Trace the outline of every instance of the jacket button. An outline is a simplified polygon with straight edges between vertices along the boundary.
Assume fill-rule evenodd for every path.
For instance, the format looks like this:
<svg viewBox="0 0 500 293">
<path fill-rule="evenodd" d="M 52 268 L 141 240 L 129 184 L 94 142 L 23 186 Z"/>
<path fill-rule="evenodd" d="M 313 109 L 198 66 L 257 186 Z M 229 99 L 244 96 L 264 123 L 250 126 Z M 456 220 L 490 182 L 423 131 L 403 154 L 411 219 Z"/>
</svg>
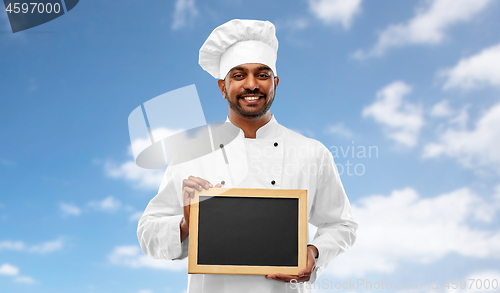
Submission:
<svg viewBox="0 0 500 293">
<path fill-rule="evenodd" d="M 221 181 L 221 185 L 225 185 L 225 181 Z"/>
<path fill-rule="evenodd" d="M 275 141 L 274 146 L 277 147 L 278 145 L 277 141 L 276 143 Z"/>
<path fill-rule="evenodd" d="M 275 183 L 275 180 L 272 180 L 271 183 L 273 185 L 275 185 L 276 181 Z"/>
<path fill-rule="evenodd" d="M 222 144 L 219 145 L 221 149 L 222 148 L 225 146 Z"/>
</svg>

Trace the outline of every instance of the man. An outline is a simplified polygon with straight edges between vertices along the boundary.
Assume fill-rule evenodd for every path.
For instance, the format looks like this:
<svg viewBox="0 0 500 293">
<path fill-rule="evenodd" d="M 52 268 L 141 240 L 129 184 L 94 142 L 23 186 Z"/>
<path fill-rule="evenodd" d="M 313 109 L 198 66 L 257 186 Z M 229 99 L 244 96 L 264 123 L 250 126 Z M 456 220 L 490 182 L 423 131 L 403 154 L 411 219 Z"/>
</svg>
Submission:
<svg viewBox="0 0 500 293">
<path fill-rule="evenodd" d="M 234 141 L 204 157 L 168 167 L 157 196 L 152 199 L 139 222 L 138 236 L 143 252 L 154 258 L 181 259 L 187 256 L 189 237 L 189 205 L 195 191 L 215 187 L 264 188 L 273 189 L 307 189 L 308 222 L 319 228 L 313 240 L 308 243 L 307 267 L 296 276 L 275 273 L 268 276 L 189 274 L 188 292 L 310 292 L 307 285 L 299 282 L 313 282 L 332 260 L 340 253 L 350 248 L 355 241 L 357 224 L 351 214 L 350 206 L 331 154 L 320 142 L 302 136 L 278 124 L 270 110 L 279 81 L 276 69 L 278 42 L 276 38 L 274 25 L 267 21 L 243 20 L 232 20 L 220 26 L 213 31 L 200 50 L 200 65 L 218 80 L 218 86 L 229 107 L 228 123 L 239 130 L 240 134 Z"/>
</svg>

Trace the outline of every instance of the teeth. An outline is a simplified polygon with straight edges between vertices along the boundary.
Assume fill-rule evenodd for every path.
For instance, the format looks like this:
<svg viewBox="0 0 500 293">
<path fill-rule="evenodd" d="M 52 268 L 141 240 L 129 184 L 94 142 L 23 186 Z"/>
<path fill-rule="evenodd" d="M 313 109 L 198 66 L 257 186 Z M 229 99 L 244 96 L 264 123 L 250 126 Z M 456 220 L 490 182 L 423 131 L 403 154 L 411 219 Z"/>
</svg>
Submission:
<svg viewBox="0 0 500 293">
<path fill-rule="evenodd" d="M 259 97 L 244 97 L 245 100 L 255 100 L 259 99 Z"/>
</svg>

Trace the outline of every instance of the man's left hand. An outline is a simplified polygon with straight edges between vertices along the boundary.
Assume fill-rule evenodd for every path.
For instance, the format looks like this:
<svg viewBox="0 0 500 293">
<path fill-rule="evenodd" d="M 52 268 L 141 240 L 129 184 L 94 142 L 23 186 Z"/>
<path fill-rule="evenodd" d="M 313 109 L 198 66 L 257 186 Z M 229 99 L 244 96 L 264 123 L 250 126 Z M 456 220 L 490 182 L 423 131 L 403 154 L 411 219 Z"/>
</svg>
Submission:
<svg viewBox="0 0 500 293">
<path fill-rule="evenodd" d="M 306 282 L 310 280 L 311 274 L 315 267 L 315 253 L 317 256 L 317 248 L 313 246 L 307 246 L 307 264 L 306 268 L 300 271 L 298 275 L 289 275 L 277 273 L 278 274 L 272 274 L 266 275 L 266 278 L 272 279 L 283 282 L 291 282 L 292 280 L 296 280 L 296 282 Z"/>
</svg>

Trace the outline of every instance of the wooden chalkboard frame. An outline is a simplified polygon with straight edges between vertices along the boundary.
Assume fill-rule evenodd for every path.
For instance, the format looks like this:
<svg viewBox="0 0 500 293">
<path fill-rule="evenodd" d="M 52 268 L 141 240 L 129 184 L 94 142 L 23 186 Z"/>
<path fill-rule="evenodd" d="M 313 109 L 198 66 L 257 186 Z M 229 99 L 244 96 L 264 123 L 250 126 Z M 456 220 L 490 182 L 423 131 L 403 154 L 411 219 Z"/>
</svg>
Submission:
<svg viewBox="0 0 500 293">
<path fill-rule="evenodd" d="M 189 250 L 188 273 L 193 274 L 233 274 L 256 275 L 263 275 L 279 273 L 294 275 L 298 275 L 301 269 L 305 268 L 307 263 L 307 190 L 277 189 L 254 189 L 232 188 L 213 188 L 201 191 L 196 191 L 193 199 L 191 199 L 190 214 L 189 241 Z M 199 199 L 200 196 L 219 196 L 242 197 L 286 198 L 298 198 L 299 219 L 298 228 L 298 266 L 255 266 L 233 265 L 198 265 L 198 258 Z"/>
</svg>

